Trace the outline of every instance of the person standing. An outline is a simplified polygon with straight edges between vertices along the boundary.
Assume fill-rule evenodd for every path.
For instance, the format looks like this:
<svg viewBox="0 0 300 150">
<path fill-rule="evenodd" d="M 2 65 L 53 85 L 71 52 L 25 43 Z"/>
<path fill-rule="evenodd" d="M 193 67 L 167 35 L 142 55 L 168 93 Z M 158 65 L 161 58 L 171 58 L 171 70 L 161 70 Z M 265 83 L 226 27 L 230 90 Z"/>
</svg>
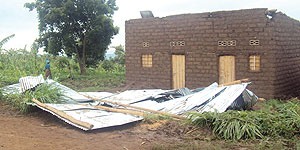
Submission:
<svg viewBox="0 0 300 150">
<path fill-rule="evenodd" d="M 52 76 L 50 68 L 50 62 L 47 58 L 45 68 L 45 78 L 46 80 L 49 76 L 49 79 L 52 79 Z"/>
</svg>

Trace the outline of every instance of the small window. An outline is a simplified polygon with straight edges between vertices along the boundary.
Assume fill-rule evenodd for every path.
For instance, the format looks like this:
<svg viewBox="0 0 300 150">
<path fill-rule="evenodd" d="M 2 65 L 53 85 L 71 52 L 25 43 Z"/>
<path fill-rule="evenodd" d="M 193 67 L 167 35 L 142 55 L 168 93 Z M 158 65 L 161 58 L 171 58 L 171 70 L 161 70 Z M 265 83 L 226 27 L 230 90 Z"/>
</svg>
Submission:
<svg viewBox="0 0 300 150">
<path fill-rule="evenodd" d="M 227 46 L 227 42 L 225 41 L 218 41 L 218 46 Z"/>
<path fill-rule="evenodd" d="M 218 46 L 236 46 L 236 40 L 231 40 L 229 41 L 218 41 Z"/>
<path fill-rule="evenodd" d="M 175 47 L 176 45 L 177 44 L 173 41 L 171 42 L 170 43 L 170 47 Z"/>
<path fill-rule="evenodd" d="M 249 62 L 251 72 L 252 71 L 260 71 L 260 56 L 254 55 L 253 55 L 249 57 Z"/>
<path fill-rule="evenodd" d="M 185 41 L 177 41 L 177 44 L 175 45 L 180 46 L 185 46 Z"/>
<path fill-rule="evenodd" d="M 260 45 L 259 40 L 250 40 L 249 43 L 249 45 L 251 45 L 255 46 Z"/>
<path fill-rule="evenodd" d="M 227 46 L 236 46 L 236 41 L 234 40 L 230 41 L 227 41 Z"/>
<path fill-rule="evenodd" d="M 142 55 L 142 67 L 152 67 L 152 55 Z"/>
<path fill-rule="evenodd" d="M 149 42 L 143 42 L 143 47 L 149 47 Z"/>
</svg>

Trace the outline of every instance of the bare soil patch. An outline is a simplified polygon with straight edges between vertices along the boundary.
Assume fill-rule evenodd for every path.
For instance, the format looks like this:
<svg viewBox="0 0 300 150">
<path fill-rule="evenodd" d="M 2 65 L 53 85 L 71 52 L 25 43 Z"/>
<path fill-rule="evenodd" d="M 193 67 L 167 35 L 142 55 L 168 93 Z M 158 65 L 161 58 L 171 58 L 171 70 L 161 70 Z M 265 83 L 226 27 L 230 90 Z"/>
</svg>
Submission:
<svg viewBox="0 0 300 150">
<path fill-rule="evenodd" d="M 165 121 L 162 123 L 150 123 L 150 124 L 142 122 L 131 123 L 126 125 L 85 132 L 70 125 L 57 118 L 49 113 L 36 109 L 32 113 L 24 115 L 12 110 L 8 104 L 4 102 L 0 102 L 0 150 L 27 150 L 38 149 L 42 150 L 57 149 L 62 150 L 67 149 L 112 150 L 137 150 L 152 149 L 153 145 L 180 143 L 185 143 L 184 138 L 181 138 L 181 133 L 175 133 L 178 131 L 169 131 L 168 129 L 172 124 L 176 124 L 175 122 L 170 124 Z"/>
<path fill-rule="evenodd" d="M 86 132 L 70 125 L 50 114 L 37 108 L 33 109 L 33 112 L 26 114 L 21 114 L 11 108 L 7 103 L 0 101 L 0 150 L 30 150 L 34 149 L 45 150 L 67 150 L 71 149 L 78 150 L 172 150 L 176 149 L 183 150 L 193 150 L 228 149 L 236 149 L 238 150 L 255 149 L 255 143 L 233 142 L 215 139 L 211 134 L 210 129 L 200 129 L 177 120 L 149 120 L 132 123 L 120 126 L 94 130 Z"/>
</svg>

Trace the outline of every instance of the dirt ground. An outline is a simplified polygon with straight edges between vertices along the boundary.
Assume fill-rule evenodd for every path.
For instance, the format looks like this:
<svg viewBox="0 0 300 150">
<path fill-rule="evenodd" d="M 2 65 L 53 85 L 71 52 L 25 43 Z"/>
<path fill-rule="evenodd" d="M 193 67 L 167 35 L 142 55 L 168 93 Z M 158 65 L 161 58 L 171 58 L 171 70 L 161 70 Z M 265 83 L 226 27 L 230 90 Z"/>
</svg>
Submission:
<svg viewBox="0 0 300 150">
<path fill-rule="evenodd" d="M 30 150 L 34 149 L 45 150 L 52 150 L 56 149 L 59 150 L 70 149 L 79 150 L 83 149 L 88 150 L 133 150 L 160 149 L 158 145 L 179 144 L 184 144 L 188 143 L 187 136 L 192 134 L 185 134 L 193 129 L 192 128 L 180 127 L 180 125 L 174 121 L 165 121 L 153 123 L 140 122 L 132 123 L 126 125 L 110 128 L 108 128 L 86 132 L 76 128 L 66 123 L 46 112 L 37 109 L 33 112 L 27 115 L 16 113 L 18 112 L 12 110 L 8 104 L 0 101 L 0 150 Z"/>
</svg>

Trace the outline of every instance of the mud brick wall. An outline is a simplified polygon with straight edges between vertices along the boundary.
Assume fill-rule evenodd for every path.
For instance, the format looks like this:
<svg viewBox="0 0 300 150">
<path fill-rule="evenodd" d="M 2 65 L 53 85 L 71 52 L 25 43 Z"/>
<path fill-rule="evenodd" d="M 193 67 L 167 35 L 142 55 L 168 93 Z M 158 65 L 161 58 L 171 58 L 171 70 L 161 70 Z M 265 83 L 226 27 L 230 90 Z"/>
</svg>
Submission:
<svg viewBox="0 0 300 150">
<path fill-rule="evenodd" d="M 272 27 L 268 25 L 269 20 L 265 14 L 266 9 L 252 9 L 248 10 L 230 11 L 225 11 L 209 13 L 198 15 L 200 14 L 191 15 L 189 19 L 184 22 L 192 24 L 191 30 L 188 34 L 193 36 L 190 38 L 184 38 L 187 46 L 185 46 L 187 62 L 186 63 L 186 85 L 190 88 L 195 88 L 203 86 L 207 86 L 213 82 L 218 82 L 219 78 L 219 57 L 221 56 L 230 55 L 235 56 L 236 79 L 249 78 L 253 82 L 247 87 L 260 97 L 270 98 L 274 96 L 275 68 L 274 62 L 275 60 L 272 54 L 274 50 L 274 46 L 272 46 L 272 35 L 273 37 Z M 249 55 L 259 55 L 261 58 L 261 71 L 258 72 L 250 71 L 249 62 Z M 234 39 L 236 42 L 236 46 L 218 46 L 218 41 L 229 41 Z M 249 40 L 255 40 L 255 39 L 260 41 L 260 45 L 256 46 L 249 45 Z"/>
<path fill-rule="evenodd" d="M 278 78 L 276 73 L 278 64 L 276 63 L 278 55 L 277 51 L 278 47 L 275 36 L 276 24 L 265 15 L 266 9 L 246 9 L 248 10 L 223 11 L 208 13 L 192 14 L 188 14 L 169 16 L 162 18 L 157 18 L 137 19 L 126 21 L 126 83 L 136 82 L 141 84 L 145 84 L 150 88 L 172 89 L 172 54 L 178 54 L 185 55 L 186 62 L 185 65 L 185 78 L 186 87 L 191 88 L 205 87 L 219 80 L 219 57 L 226 55 L 235 56 L 236 79 L 250 78 L 252 82 L 248 88 L 260 97 L 269 98 L 276 97 L 283 92 L 274 87 L 280 84 L 276 81 Z M 250 71 L 249 60 L 249 55 L 258 55 L 261 57 L 260 61 L 261 71 Z M 142 68 L 141 56 L 144 54 L 152 54 L 153 58 L 153 66 L 150 68 Z M 232 41 L 236 41 L 236 46 L 218 46 L 218 41 Z M 259 45 L 250 45 L 248 40 L 259 40 Z M 185 45 L 171 45 L 179 41 L 184 41 Z M 143 47 L 143 42 L 148 42 L 150 47 Z"/>
<path fill-rule="evenodd" d="M 135 20 L 127 21 L 125 30 L 126 34 L 126 57 L 125 55 L 126 63 L 126 83 L 129 84 L 133 82 L 136 84 L 141 84 L 147 88 L 156 88 L 169 89 L 171 84 L 170 78 L 171 74 L 170 70 L 171 64 L 170 65 L 171 58 L 168 47 L 165 43 L 164 27 L 164 23 L 162 19 L 158 18 L 152 19 L 139 19 Z M 145 67 L 147 68 L 142 68 L 142 55 L 146 55 L 151 53 L 152 57 L 152 68 Z M 143 47 L 143 42 L 148 42 L 150 47 Z"/>
<path fill-rule="evenodd" d="M 276 56 L 276 73 L 275 92 L 281 94 L 277 96 L 300 96 L 300 22 L 289 17 L 281 13 L 277 13 L 273 18 L 273 24 L 275 28 L 275 39 L 277 47 Z"/>
</svg>

